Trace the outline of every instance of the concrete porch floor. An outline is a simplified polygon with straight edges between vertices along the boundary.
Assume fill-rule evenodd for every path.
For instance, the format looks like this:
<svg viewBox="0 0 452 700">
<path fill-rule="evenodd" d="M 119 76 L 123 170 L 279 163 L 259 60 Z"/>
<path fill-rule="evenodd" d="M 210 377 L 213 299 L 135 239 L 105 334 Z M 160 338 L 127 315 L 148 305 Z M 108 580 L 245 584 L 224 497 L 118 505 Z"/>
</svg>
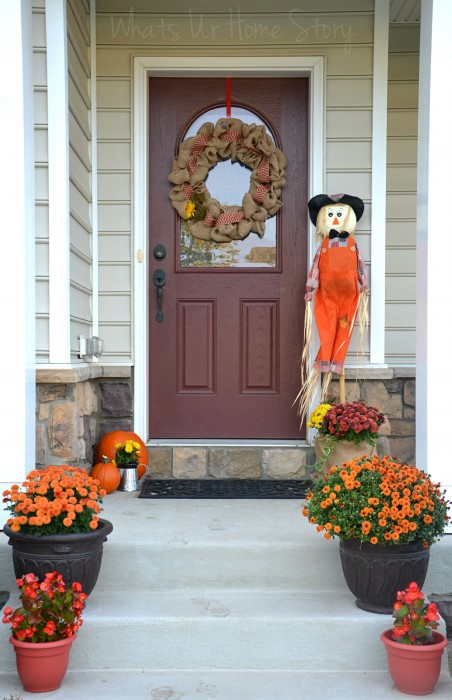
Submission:
<svg viewBox="0 0 452 700">
<path fill-rule="evenodd" d="M 115 699 L 160 700 L 335 700 L 367 698 L 377 700 L 408 697 L 395 689 L 389 675 L 379 634 L 393 623 L 391 616 L 370 614 L 358 609 L 343 579 L 337 542 L 326 542 L 301 515 L 301 503 L 294 500 L 141 500 L 134 494 L 115 492 L 105 498 L 103 516 L 113 522 L 114 528 L 105 547 L 100 577 L 84 612 L 84 624 L 72 649 L 69 668 L 60 690 L 38 695 L 44 700 Z M 446 536 L 432 548 L 428 576 L 423 588 L 426 593 L 447 593 L 451 590 L 452 537 Z M 4 624 L 0 632 L 0 697 L 37 698 L 36 694 L 24 692 L 15 670 L 13 651 L 8 642 L 9 630 Z M 0 535 L 0 589 L 14 582 L 10 551 L 6 538 Z M 441 677 L 431 698 L 452 700 L 452 682 L 444 653 Z"/>
<path fill-rule="evenodd" d="M 414 697 L 397 691 L 386 672 L 349 673 L 329 672 L 314 675 L 310 672 L 266 671 L 218 671 L 130 672 L 123 670 L 107 672 L 80 672 L 68 671 L 60 689 L 49 693 L 26 693 L 19 682 L 0 675 L 0 682 L 5 689 L 2 696 L 10 700 L 9 693 L 16 694 L 23 700 L 30 700 L 38 697 L 43 700 L 80 700 L 87 698 L 94 700 L 277 700 L 398 700 Z M 442 675 L 433 694 L 427 696 L 433 700 L 450 700 L 452 696 L 448 680 Z"/>
</svg>

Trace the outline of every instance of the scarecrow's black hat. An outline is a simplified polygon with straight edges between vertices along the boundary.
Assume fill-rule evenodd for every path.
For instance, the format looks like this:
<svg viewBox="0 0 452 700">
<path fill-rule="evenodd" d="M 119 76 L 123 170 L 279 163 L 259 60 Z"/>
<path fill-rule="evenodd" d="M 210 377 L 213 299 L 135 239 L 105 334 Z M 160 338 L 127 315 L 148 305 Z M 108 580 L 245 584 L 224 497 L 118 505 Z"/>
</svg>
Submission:
<svg viewBox="0 0 452 700">
<path fill-rule="evenodd" d="M 315 196 L 308 202 L 308 206 L 310 218 L 313 224 L 316 225 L 318 213 L 323 206 L 338 204 L 345 204 L 350 206 L 353 210 L 356 216 L 357 221 L 360 219 L 364 211 L 364 203 L 360 198 L 346 194 L 341 193 L 332 195 L 320 194 Z"/>
</svg>

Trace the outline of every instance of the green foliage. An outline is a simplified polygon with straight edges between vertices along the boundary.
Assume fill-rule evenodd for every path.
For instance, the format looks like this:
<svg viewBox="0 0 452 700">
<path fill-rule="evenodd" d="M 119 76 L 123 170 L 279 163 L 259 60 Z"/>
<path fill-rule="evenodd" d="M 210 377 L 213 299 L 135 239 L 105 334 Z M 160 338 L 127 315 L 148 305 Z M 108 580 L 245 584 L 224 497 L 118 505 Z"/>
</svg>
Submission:
<svg viewBox="0 0 452 700">
<path fill-rule="evenodd" d="M 324 435 L 324 441 L 322 445 L 322 454 L 320 458 L 316 461 L 314 465 L 314 469 L 319 472 L 322 472 L 323 466 L 328 458 L 334 450 L 335 445 L 338 441 L 337 437 L 330 435 Z"/>
</svg>

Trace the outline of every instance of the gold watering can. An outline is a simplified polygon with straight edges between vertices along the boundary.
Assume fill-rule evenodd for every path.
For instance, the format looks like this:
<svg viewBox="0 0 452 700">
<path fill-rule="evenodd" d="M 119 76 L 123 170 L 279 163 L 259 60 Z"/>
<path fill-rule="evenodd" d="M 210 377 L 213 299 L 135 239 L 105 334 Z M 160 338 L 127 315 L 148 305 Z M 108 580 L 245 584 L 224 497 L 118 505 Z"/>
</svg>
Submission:
<svg viewBox="0 0 452 700">
<path fill-rule="evenodd" d="M 120 469 L 121 474 L 120 483 L 117 490 L 127 492 L 139 491 L 150 470 L 148 465 L 140 464 L 130 464 L 125 466 L 121 466 Z M 140 479 L 138 477 L 138 466 L 144 466 L 146 470 Z"/>
</svg>

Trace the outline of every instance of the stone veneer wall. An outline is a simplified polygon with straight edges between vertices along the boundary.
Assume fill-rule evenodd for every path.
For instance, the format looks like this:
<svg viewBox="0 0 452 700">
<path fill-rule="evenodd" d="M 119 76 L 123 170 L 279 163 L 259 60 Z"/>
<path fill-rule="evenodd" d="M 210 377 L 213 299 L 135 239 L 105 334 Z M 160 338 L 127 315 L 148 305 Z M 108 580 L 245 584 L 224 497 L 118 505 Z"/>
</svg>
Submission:
<svg viewBox="0 0 452 700">
<path fill-rule="evenodd" d="M 133 430 L 133 384 L 131 367 L 93 366 L 70 370 L 37 370 L 37 385 L 36 466 L 63 463 L 89 468 L 92 464 L 93 449 L 101 435 L 112 430 Z M 157 444 L 147 447 L 152 478 L 308 478 L 314 458 L 313 448 L 308 446 L 255 446 L 251 445 L 229 446 L 161 446 Z M 393 368 L 382 370 L 372 370 L 372 378 L 353 378 L 353 370 L 347 370 L 346 401 L 362 400 L 384 412 L 388 422 L 382 427 L 377 443 L 377 453 L 388 454 L 405 462 L 415 463 L 415 388 L 414 369 Z M 338 383 L 333 381 L 330 392 L 338 396 Z"/>
<path fill-rule="evenodd" d="M 130 367 L 115 367 L 92 365 L 69 370 L 37 370 L 37 382 L 36 463 L 37 467 L 52 464 L 66 464 L 90 468 L 93 463 L 93 450 L 100 436 L 105 433 L 114 430 L 133 430 L 133 390 L 132 371 Z"/>
</svg>

